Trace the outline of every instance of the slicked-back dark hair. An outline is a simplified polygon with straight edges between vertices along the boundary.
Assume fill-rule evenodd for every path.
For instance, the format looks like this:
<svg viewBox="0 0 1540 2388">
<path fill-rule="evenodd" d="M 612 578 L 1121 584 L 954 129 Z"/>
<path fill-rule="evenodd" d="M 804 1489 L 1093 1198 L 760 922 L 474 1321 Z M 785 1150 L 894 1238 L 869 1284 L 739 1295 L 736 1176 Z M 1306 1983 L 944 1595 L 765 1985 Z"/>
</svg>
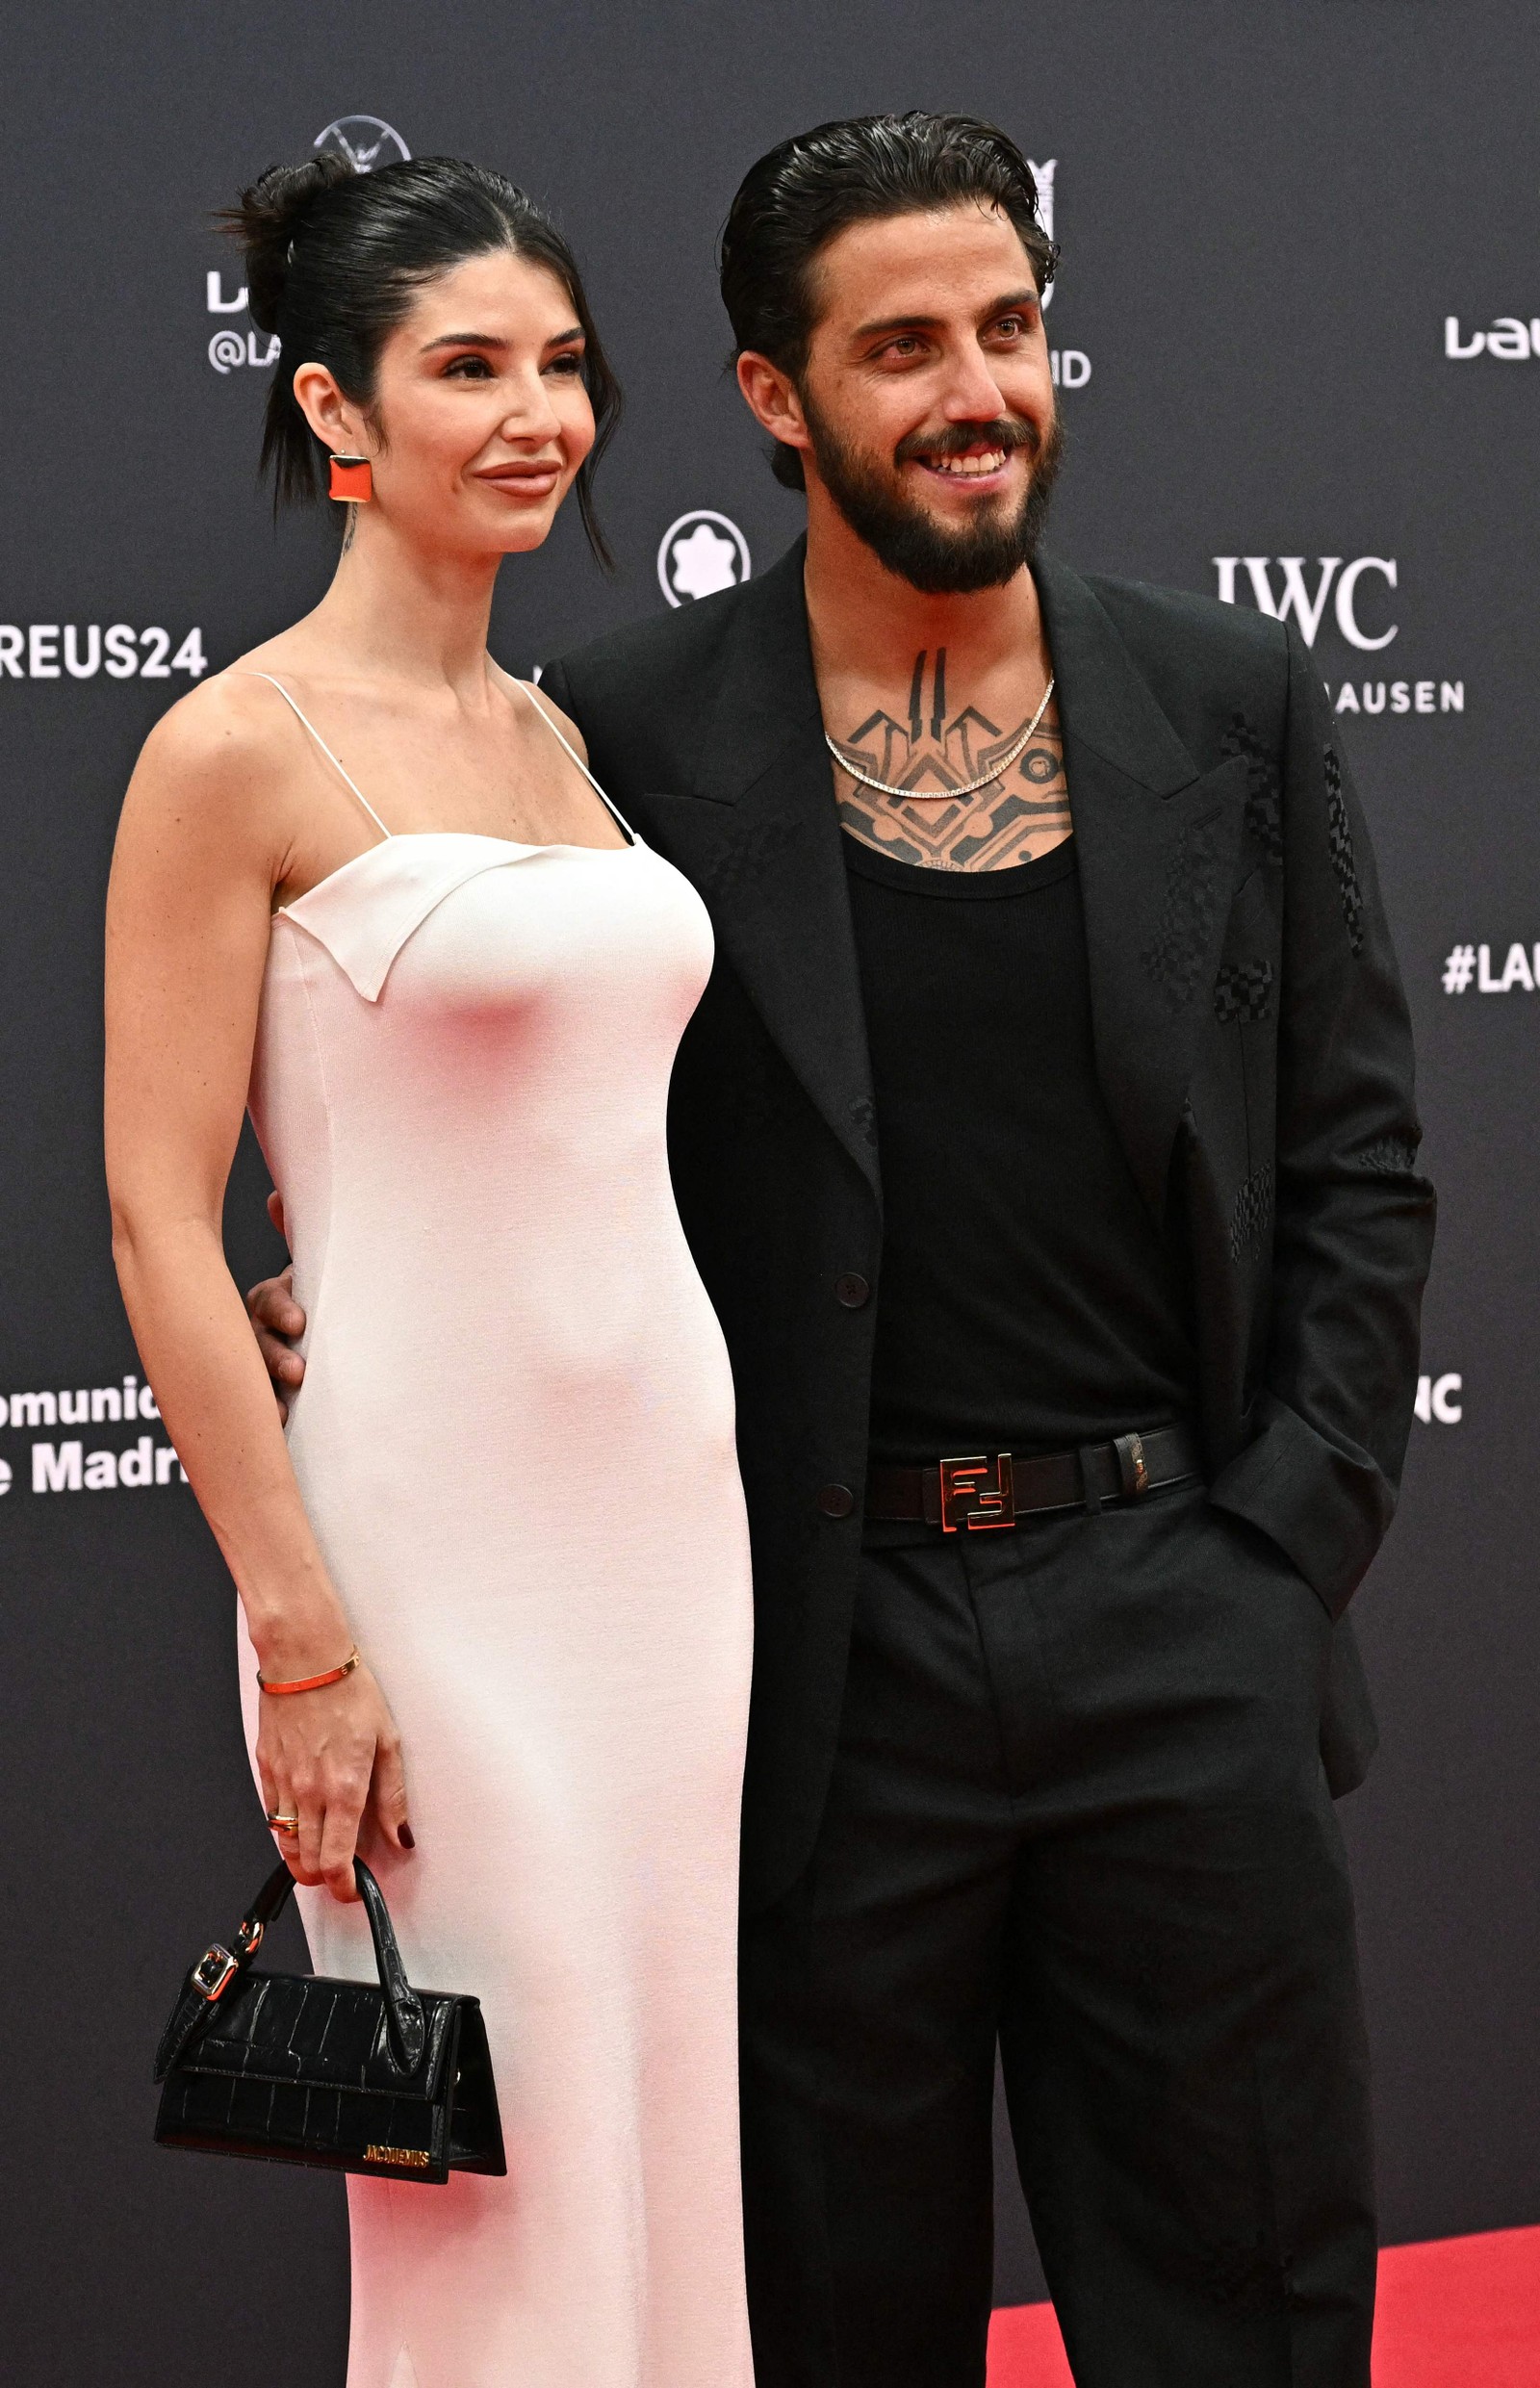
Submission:
<svg viewBox="0 0 1540 2388">
<path fill-rule="evenodd" d="M 316 500 L 325 488 L 326 448 L 314 434 L 293 392 L 293 374 L 302 361 L 325 365 L 352 403 L 367 408 L 373 403 L 380 352 L 389 334 L 405 319 L 422 285 L 475 256 L 505 249 L 550 270 L 565 289 L 587 340 L 582 372 L 595 415 L 596 442 L 576 477 L 577 501 L 588 541 L 602 564 L 612 560 L 593 508 L 592 477 L 620 413 L 621 391 L 598 336 L 575 257 L 561 233 L 523 191 L 500 174 L 452 158 L 403 161 L 362 175 L 341 157 L 323 152 L 301 166 L 270 167 L 218 220 L 243 245 L 250 312 L 257 328 L 278 336 L 282 354 L 268 398 L 260 468 L 273 475 L 274 506 Z"/>
<path fill-rule="evenodd" d="M 749 169 L 732 201 L 719 245 L 720 286 L 738 351 L 761 352 L 795 380 L 805 370 L 816 314 L 815 262 L 828 244 L 853 223 L 972 203 L 998 208 L 1016 228 L 1042 292 L 1053 277 L 1060 252 L 1039 220 L 1037 186 L 1029 162 L 1005 133 L 972 116 L 913 112 L 834 120 L 780 143 Z M 799 452 L 778 442 L 771 457 L 776 477 L 788 487 L 805 486 Z"/>
</svg>

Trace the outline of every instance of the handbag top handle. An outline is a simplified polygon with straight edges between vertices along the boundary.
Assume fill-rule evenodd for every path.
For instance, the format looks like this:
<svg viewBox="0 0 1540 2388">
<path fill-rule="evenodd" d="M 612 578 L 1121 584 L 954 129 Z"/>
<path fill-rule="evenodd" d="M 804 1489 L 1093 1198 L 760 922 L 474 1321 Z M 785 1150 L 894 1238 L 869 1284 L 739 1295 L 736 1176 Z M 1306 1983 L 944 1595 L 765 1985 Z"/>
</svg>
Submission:
<svg viewBox="0 0 1540 2388">
<path fill-rule="evenodd" d="M 218 2001 L 233 1983 L 248 1969 L 270 1925 L 280 1915 L 295 1886 L 288 1864 L 280 1862 L 263 1885 L 233 1938 L 231 1947 L 215 1942 L 192 1967 L 186 1990 L 158 2051 L 155 2077 L 160 2080 L 210 2020 Z M 355 1856 L 354 1874 L 371 1931 L 379 1983 L 383 1993 L 388 2044 L 392 2062 L 402 2074 L 414 2074 L 422 2063 L 426 2043 L 426 2021 L 422 2002 L 407 1977 L 383 1893 L 368 1865 Z"/>
</svg>

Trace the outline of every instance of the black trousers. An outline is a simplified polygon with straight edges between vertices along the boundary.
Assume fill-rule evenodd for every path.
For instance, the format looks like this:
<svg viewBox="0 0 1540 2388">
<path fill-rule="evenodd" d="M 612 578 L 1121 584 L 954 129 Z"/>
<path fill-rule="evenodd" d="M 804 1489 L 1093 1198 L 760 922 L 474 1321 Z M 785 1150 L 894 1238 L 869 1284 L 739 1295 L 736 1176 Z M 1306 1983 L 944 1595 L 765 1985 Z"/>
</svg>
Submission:
<svg viewBox="0 0 1540 2388">
<path fill-rule="evenodd" d="M 758 2388 L 983 2388 L 992 2262 L 991 2097 L 999 2042 L 1020 2175 L 1079 2388 L 1368 2388 L 1375 2256 L 1366 2054 L 1347 1866 L 1317 1754 L 1330 1627 L 1317 1596 L 1268 1539 L 1219 1512 L 1193 1487 L 1122 1507 L 979 1534 L 868 1528 L 836 1768 L 816 1854 L 791 1893 L 745 1923 L 741 1978 L 744 2149 L 750 2296 Z"/>
</svg>

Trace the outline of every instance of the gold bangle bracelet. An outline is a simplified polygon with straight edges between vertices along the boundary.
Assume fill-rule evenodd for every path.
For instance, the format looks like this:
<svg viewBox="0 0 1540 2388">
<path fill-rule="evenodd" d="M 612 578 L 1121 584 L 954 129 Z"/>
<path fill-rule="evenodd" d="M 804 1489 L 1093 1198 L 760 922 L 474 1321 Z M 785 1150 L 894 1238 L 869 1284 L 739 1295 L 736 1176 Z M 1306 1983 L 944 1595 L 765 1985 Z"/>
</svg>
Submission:
<svg viewBox="0 0 1540 2388">
<path fill-rule="evenodd" d="M 355 1645 L 347 1658 L 339 1666 L 309 1678 L 281 1682 L 268 1682 L 259 1674 L 257 1679 L 260 1690 L 273 1696 L 288 1696 L 330 1685 L 343 1680 L 353 1672 L 361 1662 L 360 1655 Z"/>
</svg>

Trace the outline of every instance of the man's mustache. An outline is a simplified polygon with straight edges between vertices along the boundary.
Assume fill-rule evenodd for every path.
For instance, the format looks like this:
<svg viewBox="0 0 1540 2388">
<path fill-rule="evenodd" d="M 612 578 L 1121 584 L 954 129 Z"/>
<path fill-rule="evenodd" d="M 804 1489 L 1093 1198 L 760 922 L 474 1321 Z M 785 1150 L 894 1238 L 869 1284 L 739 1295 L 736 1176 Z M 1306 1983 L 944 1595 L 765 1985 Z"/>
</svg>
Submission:
<svg viewBox="0 0 1540 2388">
<path fill-rule="evenodd" d="M 914 432 L 905 436 L 894 450 L 897 465 L 928 456 L 962 454 L 979 447 L 997 448 L 1007 452 L 1025 447 L 1035 458 L 1040 451 L 1043 440 L 1037 424 L 1029 420 L 1012 417 L 980 424 L 954 424 L 934 432 Z"/>
</svg>

